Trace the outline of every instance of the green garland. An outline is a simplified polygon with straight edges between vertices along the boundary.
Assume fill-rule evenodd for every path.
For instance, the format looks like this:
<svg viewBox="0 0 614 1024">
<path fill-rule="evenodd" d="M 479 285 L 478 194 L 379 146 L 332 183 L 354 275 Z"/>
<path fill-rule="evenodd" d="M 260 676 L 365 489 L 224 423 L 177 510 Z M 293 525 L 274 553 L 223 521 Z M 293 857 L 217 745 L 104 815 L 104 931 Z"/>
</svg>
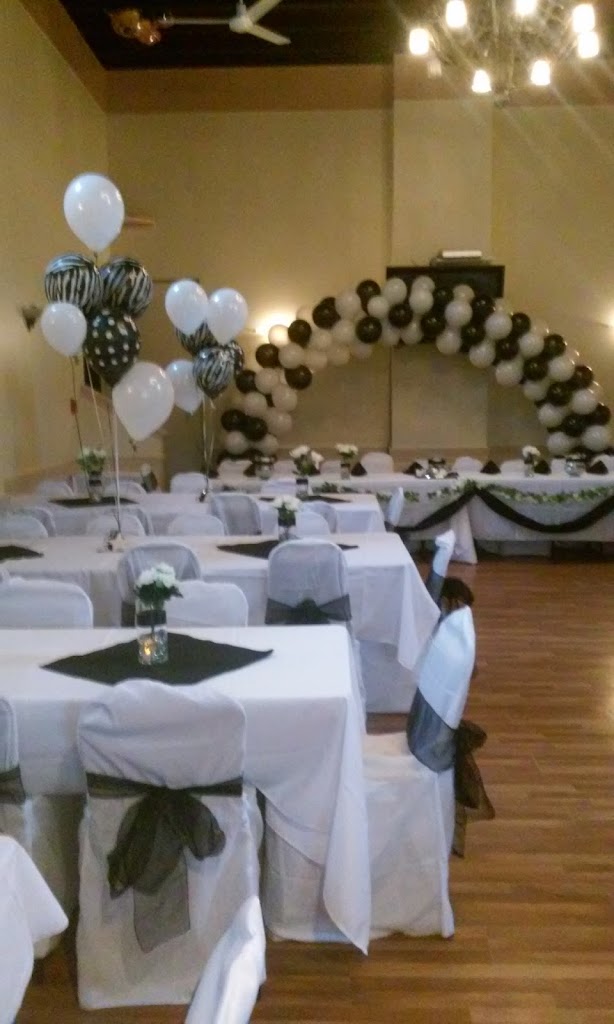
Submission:
<svg viewBox="0 0 614 1024">
<path fill-rule="evenodd" d="M 540 493 L 520 490 L 516 488 L 492 485 L 482 488 L 476 488 L 485 490 L 497 497 L 519 503 L 539 505 L 576 503 L 586 501 L 596 501 L 601 500 L 614 494 L 614 486 L 600 486 L 573 491 L 552 493 Z"/>
</svg>

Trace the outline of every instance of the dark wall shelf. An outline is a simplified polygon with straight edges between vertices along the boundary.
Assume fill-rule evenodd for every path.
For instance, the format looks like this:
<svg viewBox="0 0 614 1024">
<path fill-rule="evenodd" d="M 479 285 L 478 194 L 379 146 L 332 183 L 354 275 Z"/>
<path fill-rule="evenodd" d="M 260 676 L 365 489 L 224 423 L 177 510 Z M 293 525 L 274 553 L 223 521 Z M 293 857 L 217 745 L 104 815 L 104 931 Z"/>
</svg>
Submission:
<svg viewBox="0 0 614 1024">
<path fill-rule="evenodd" d="M 387 268 L 386 278 L 398 277 L 405 281 L 409 288 L 417 277 L 424 275 L 431 277 L 438 287 L 444 286 L 453 287 L 459 284 L 468 284 L 478 293 L 498 298 L 503 296 L 505 267 L 500 265 L 470 262 L 464 263 L 455 261 L 445 264 L 418 266 L 393 266 Z"/>
</svg>

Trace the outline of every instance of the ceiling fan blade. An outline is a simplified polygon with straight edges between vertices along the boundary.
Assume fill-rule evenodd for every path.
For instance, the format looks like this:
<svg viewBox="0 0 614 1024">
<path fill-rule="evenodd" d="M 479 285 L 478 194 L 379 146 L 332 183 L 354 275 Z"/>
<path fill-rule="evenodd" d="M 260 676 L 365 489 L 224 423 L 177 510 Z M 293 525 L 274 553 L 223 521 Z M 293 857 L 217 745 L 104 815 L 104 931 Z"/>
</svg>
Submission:
<svg viewBox="0 0 614 1024">
<path fill-rule="evenodd" d="M 290 39 L 280 34 L 267 29 L 260 25 L 256 24 L 239 30 L 240 34 L 249 34 L 276 45 L 284 45 L 290 43 Z M 236 31 L 230 23 L 230 29 Z"/>
<path fill-rule="evenodd" d="M 228 19 L 221 18 L 193 17 L 184 17 L 180 16 L 176 17 L 172 15 L 165 15 L 156 23 L 162 27 L 185 26 L 214 25 L 228 25 Z"/>
<path fill-rule="evenodd" d="M 271 10 L 279 4 L 282 0 L 257 0 L 252 5 L 247 8 L 246 13 L 252 23 L 255 24 Z"/>
</svg>

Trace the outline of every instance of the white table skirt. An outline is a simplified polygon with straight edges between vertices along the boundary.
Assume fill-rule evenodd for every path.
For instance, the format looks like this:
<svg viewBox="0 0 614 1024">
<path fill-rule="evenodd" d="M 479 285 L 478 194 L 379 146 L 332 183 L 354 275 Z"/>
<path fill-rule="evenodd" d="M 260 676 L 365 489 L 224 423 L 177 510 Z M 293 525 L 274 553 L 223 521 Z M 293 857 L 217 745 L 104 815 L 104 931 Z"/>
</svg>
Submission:
<svg viewBox="0 0 614 1024">
<path fill-rule="evenodd" d="M 12 837 L 0 836 L 0 1024 L 11 1024 L 15 1020 L 33 969 L 35 943 L 51 938 L 64 930 L 68 923 L 66 916 L 41 875 L 23 848 Z"/>
<path fill-rule="evenodd" d="M 356 549 L 344 552 L 347 564 L 354 633 L 358 639 L 395 645 L 400 664 L 412 669 L 438 618 L 439 611 L 427 592 L 414 563 L 397 535 L 373 533 L 364 535 L 334 535 L 340 542 L 359 545 Z M 43 553 L 43 557 L 8 560 L 1 564 L 11 575 L 33 578 L 57 579 L 78 584 L 89 594 L 94 606 L 94 622 L 96 626 L 119 626 L 121 621 L 121 603 L 116 581 L 116 570 L 119 554 L 97 550 L 100 546 L 99 538 L 79 536 L 40 539 L 24 545 Z M 253 537 L 238 538 L 180 537 L 198 555 L 204 580 L 236 583 L 246 595 L 249 608 L 249 622 L 256 625 L 264 622 L 268 573 L 268 560 L 218 550 L 218 543 L 253 542 Z M 140 538 L 128 538 L 126 548 L 139 543 Z"/>
<path fill-rule="evenodd" d="M 186 630 L 193 636 L 259 649 L 274 649 L 271 656 L 237 671 L 227 672 L 188 689 L 195 696 L 200 686 L 212 687 L 242 703 L 247 720 L 245 777 L 264 793 L 269 803 L 269 823 L 284 839 L 322 867 L 326 909 L 340 931 L 360 948 L 366 950 L 369 931 L 369 866 L 361 748 L 362 719 L 353 692 L 348 633 L 343 626 L 269 627 Z M 106 690 L 103 685 L 47 671 L 39 667 L 50 661 L 126 641 L 127 630 L 29 630 L 26 647 L 22 630 L 1 630 L 0 635 L 0 694 L 13 702 L 17 720 L 22 777 L 28 794 L 83 791 L 84 780 L 76 748 L 76 724 L 83 704 Z M 352 858 L 344 860 L 334 855 L 335 849 L 352 849 Z"/>
</svg>

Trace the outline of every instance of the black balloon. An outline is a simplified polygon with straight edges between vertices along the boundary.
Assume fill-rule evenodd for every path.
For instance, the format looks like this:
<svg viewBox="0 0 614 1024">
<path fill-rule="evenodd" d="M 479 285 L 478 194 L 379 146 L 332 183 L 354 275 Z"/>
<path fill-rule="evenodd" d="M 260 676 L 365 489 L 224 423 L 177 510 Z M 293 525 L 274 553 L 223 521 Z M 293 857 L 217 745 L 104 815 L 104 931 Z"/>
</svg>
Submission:
<svg viewBox="0 0 614 1024">
<path fill-rule="evenodd" d="M 276 368 L 279 364 L 279 351 L 277 347 L 271 344 L 263 344 L 256 349 L 255 356 L 256 360 L 261 367 L 266 368 Z"/>
<path fill-rule="evenodd" d="M 566 405 L 570 401 L 573 391 L 568 382 L 555 382 L 549 387 L 546 397 L 547 401 L 554 405 Z"/>
<path fill-rule="evenodd" d="M 519 337 L 529 331 L 531 326 L 531 321 L 529 316 L 522 312 L 516 312 L 511 315 L 512 327 L 512 333 L 515 337 Z"/>
<path fill-rule="evenodd" d="M 423 338 L 429 341 L 434 339 L 447 328 L 445 318 L 430 311 L 421 318 L 421 326 Z"/>
<path fill-rule="evenodd" d="M 315 325 L 319 328 L 328 330 L 341 318 L 334 307 L 320 303 L 312 310 L 312 318 Z"/>
<path fill-rule="evenodd" d="M 236 375 L 235 382 L 237 388 L 241 393 L 246 394 L 256 390 L 255 379 L 255 372 L 251 370 L 246 370 L 242 370 Z"/>
<path fill-rule="evenodd" d="M 303 365 L 299 365 L 298 367 L 284 370 L 285 379 L 288 385 L 294 389 L 299 390 L 305 390 L 311 383 L 313 374 L 310 369 Z"/>
<path fill-rule="evenodd" d="M 461 329 L 462 350 L 467 352 L 470 347 L 483 341 L 486 335 L 485 329 L 481 324 L 469 323 Z"/>
<path fill-rule="evenodd" d="M 228 432 L 237 430 L 242 432 L 246 418 L 245 413 L 237 409 L 227 409 L 221 416 L 221 425 Z"/>
<path fill-rule="evenodd" d="M 402 328 L 410 324 L 413 314 L 412 310 L 407 302 L 403 302 L 391 306 L 388 315 L 388 320 L 393 327 Z"/>
<path fill-rule="evenodd" d="M 127 313 L 136 319 L 148 308 L 153 292 L 153 285 L 151 277 L 144 267 L 136 260 L 130 257 L 116 257 L 100 268 L 103 290 L 103 304 Z"/>
<path fill-rule="evenodd" d="M 49 263 L 45 271 L 44 286 L 46 297 L 49 303 L 62 302 L 73 304 L 82 310 L 86 317 L 95 312 L 102 304 L 103 285 L 100 273 L 93 260 L 76 253 L 66 253 L 56 258 Z"/>
<path fill-rule="evenodd" d="M 362 306 L 366 313 L 369 300 L 374 297 L 381 294 L 381 287 L 373 280 L 367 279 L 360 282 L 356 289 L 356 291 L 361 301 Z"/>
<path fill-rule="evenodd" d="M 497 340 L 495 344 L 496 356 L 498 360 L 509 360 L 514 358 L 519 352 L 519 348 L 517 340 L 509 336 L 505 338 Z"/>
<path fill-rule="evenodd" d="M 182 346 L 190 355 L 195 356 L 204 348 L 218 343 L 204 322 L 196 331 L 189 335 L 185 334 L 177 329 L 175 331 L 176 335 Z"/>
<path fill-rule="evenodd" d="M 526 380 L 535 381 L 541 380 L 547 375 L 547 362 L 538 356 L 526 360 L 523 367 L 524 377 Z"/>
<path fill-rule="evenodd" d="M 382 324 L 377 318 L 370 316 L 365 316 L 356 322 L 355 332 L 358 339 L 362 342 L 369 344 L 377 342 L 381 336 L 382 330 Z"/>
<path fill-rule="evenodd" d="M 441 287 L 435 288 L 433 292 L 433 308 L 438 311 L 442 311 L 448 303 L 452 301 L 454 297 L 453 290 L 442 285 Z"/>
<path fill-rule="evenodd" d="M 302 319 L 297 319 L 288 326 L 288 336 L 291 341 L 303 347 L 307 345 L 311 337 L 312 329 L 309 323 Z M 319 303 L 320 307 L 330 309 L 329 304 Z M 333 312 L 336 312 L 333 305 Z"/>
<path fill-rule="evenodd" d="M 477 295 L 471 302 L 473 313 L 472 319 L 474 323 L 483 323 L 494 310 L 494 300 L 488 296 L 482 295 Z"/>
<path fill-rule="evenodd" d="M 326 296 L 320 301 L 319 305 L 330 308 L 336 310 L 336 304 L 334 296 Z"/>
<path fill-rule="evenodd" d="M 87 335 L 83 347 L 84 355 L 90 367 L 111 387 L 118 383 L 135 361 L 140 350 L 140 336 L 133 319 L 126 314 L 105 307 L 88 321 Z"/>
<path fill-rule="evenodd" d="M 266 421 L 258 417 L 251 417 L 247 416 L 245 420 L 243 432 L 248 439 L 255 442 L 262 440 L 266 436 L 268 429 Z"/>
<path fill-rule="evenodd" d="M 579 437 L 583 432 L 588 424 L 586 418 L 577 414 L 571 413 L 565 417 L 561 425 L 561 429 L 571 437 Z"/>
<path fill-rule="evenodd" d="M 573 389 L 587 388 L 593 383 L 594 377 L 593 371 L 586 365 L 580 364 L 576 366 L 574 373 L 569 382 Z"/>
<path fill-rule="evenodd" d="M 557 334 L 550 334 L 545 337 L 544 342 L 543 355 L 548 359 L 555 358 L 565 353 L 566 343 L 561 335 Z"/>
<path fill-rule="evenodd" d="M 599 425 L 605 425 L 611 420 L 611 410 L 604 403 L 599 403 L 595 409 L 590 415 L 589 418 L 591 423 Z"/>
</svg>

